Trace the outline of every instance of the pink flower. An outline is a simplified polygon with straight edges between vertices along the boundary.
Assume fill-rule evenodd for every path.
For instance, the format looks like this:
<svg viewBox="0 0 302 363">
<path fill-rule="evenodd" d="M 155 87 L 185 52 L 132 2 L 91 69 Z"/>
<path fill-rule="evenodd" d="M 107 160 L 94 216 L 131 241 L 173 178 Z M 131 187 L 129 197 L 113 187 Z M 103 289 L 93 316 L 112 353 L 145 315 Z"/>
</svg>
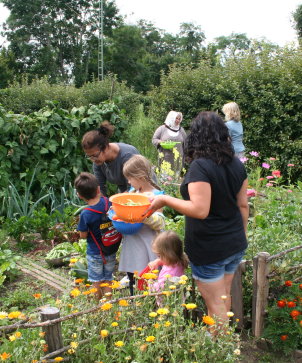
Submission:
<svg viewBox="0 0 302 363">
<path fill-rule="evenodd" d="M 268 169 L 270 168 L 270 165 L 266 163 L 262 163 L 262 167 Z"/>
<path fill-rule="evenodd" d="M 292 167 L 296 165 L 293 164 L 287 164 L 288 167 Z"/>
<path fill-rule="evenodd" d="M 256 195 L 256 190 L 254 189 L 247 189 L 247 196 L 250 197 L 255 197 Z"/>
<path fill-rule="evenodd" d="M 269 160 L 274 161 L 277 159 L 273 157 L 270 157 Z"/>
<path fill-rule="evenodd" d="M 253 156 L 258 157 L 259 155 L 259 153 L 255 151 L 251 151 L 249 154 Z"/>
<path fill-rule="evenodd" d="M 275 177 L 280 178 L 281 176 L 281 172 L 278 170 L 274 170 L 273 172 L 272 170 L 272 175 Z"/>
<path fill-rule="evenodd" d="M 271 175 L 269 176 L 267 176 L 266 179 L 271 179 L 275 178 Z"/>
<path fill-rule="evenodd" d="M 286 191 L 289 193 L 290 193 L 294 192 L 291 190 Z"/>
<path fill-rule="evenodd" d="M 243 164 L 244 163 L 249 160 L 249 159 L 245 157 L 241 157 L 243 158 L 240 158 L 240 160 Z"/>
<path fill-rule="evenodd" d="M 266 186 L 269 187 L 273 186 L 273 184 L 271 183 L 267 183 Z"/>
</svg>

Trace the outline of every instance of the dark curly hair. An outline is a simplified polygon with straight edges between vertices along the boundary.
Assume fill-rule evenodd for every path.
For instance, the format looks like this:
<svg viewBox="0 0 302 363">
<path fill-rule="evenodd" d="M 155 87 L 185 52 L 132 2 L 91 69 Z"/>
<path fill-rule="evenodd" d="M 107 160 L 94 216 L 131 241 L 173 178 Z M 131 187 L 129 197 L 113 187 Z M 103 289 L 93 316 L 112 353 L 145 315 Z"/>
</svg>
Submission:
<svg viewBox="0 0 302 363">
<path fill-rule="evenodd" d="M 203 157 L 204 158 L 210 159 L 217 164 L 220 165 L 226 164 L 232 160 L 234 156 L 234 152 L 228 130 L 223 120 L 217 113 L 209 111 L 204 112 L 200 112 L 191 124 L 190 133 L 187 138 L 185 148 L 185 153 L 187 162 L 191 162 L 195 159 Z"/>
</svg>

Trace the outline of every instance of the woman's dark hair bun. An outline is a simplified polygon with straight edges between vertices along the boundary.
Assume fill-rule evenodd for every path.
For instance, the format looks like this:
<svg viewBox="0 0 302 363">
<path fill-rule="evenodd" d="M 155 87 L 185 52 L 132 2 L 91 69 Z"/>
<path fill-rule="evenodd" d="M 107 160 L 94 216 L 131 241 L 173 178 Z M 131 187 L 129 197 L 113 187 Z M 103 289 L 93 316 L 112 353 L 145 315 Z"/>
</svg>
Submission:
<svg viewBox="0 0 302 363">
<path fill-rule="evenodd" d="M 99 128 L 97 130 L 98 132 L 106 138 L 107 138 L 111 137 L 114 131 L 115 127 L 108 122 L 109 121 L 105 121 L 101 123 Z"/>
</svg>

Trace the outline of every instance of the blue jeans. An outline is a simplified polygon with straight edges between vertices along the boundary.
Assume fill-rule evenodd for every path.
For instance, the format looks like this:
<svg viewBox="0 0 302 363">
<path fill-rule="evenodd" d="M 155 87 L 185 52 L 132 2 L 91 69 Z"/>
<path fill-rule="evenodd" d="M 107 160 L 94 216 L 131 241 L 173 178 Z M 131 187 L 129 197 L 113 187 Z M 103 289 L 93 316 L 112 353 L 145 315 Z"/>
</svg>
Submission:
<svg viewBox="0 0 302 363">
<path fill-rule="evenodd" d="M 204 282 L 215 282 L 223 278 L 225 274 L 234 274 L 243 257 L 245 253 L 245 249 L 223 260 L 210 264 L 197 266 L 190 262 L 192 273 L 193 278 L 199 281 Z"/>
<path fill-rule="evenodd" d="M 112 281 L 113 279 L 113 272 L 115 267 L 116 259 L 116 254 L 111 254 L 113 255 L 105 256 L 106 262 L 106 264 L 103 263 L 103 260 L 101 255 L 87 255 L 88 269 L 88 280 L 91 282 L 97 282 L 106 280 L 108 281 Z"/>
</svg>

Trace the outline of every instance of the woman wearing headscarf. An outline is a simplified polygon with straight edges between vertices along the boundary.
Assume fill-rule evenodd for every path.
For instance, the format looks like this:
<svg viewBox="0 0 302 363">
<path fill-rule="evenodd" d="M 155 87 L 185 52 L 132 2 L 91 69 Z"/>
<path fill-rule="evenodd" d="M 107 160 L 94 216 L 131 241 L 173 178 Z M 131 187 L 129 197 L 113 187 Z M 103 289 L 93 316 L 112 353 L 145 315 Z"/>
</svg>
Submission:
<svg viewBox="0 0 302 363">
<path fill-rule="evenodd" d="M 162 126 L 158 127 L 153 136 L 152 141 L 153 145 L 157 147 L 159 154 L 159 166 L 162 170 L 163 162 L 165 161 L 171 164 L 171 170 L 175 172 L 176 176 L 180 176 L 179 175 L 183 166 L 184 144 L 186 137 L 186 132 L 180 125 L 182 121 L 183 117 L 181 112 L 171 111 L 168 114 L 164 123 Z M 161 147 L 161 142 L 165 141 L 174 141 L 179 142 L 171 149 L 165 149 Z"/>
</svg>

